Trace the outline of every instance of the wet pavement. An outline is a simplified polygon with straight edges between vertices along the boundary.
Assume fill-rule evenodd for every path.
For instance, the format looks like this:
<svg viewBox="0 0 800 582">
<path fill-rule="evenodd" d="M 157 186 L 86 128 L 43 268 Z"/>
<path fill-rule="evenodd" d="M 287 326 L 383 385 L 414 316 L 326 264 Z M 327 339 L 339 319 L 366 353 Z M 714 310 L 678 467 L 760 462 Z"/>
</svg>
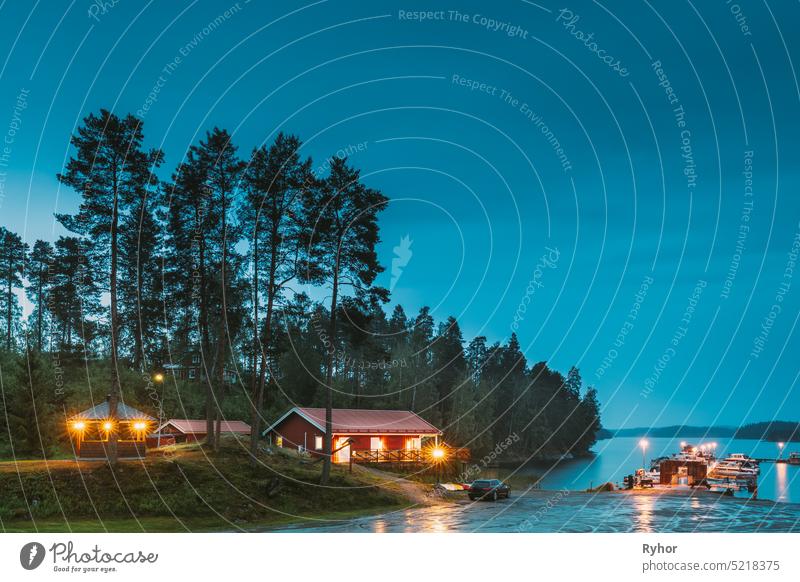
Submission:
<svg viewBox="0 0 800 582">
<path fill-rule="evenodd" d="M 800 532 L 800 504 L 733 498 L 705 491 L 692 494 L 684 491 L 627 493 L 592 493 L 561 491 L 530 491 L 513 497 L 509 500 L 469 502 L 465 500 L 430 507 L 407 509 L 375 516 L 320 525 L 298 524 L 280 531 L 309 532 L 695 532 Z"/>
</svg>

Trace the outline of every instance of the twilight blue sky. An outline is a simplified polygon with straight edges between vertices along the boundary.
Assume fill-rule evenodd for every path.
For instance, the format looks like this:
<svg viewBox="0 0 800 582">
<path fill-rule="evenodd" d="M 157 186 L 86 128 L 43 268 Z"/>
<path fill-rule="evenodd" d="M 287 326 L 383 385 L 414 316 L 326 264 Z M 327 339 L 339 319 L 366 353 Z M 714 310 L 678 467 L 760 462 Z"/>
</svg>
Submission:
<svg viewBox="0 0 800 582">
<path fill-rule="evenodd" d="M 298 134 L 317 168 L 338 151 L 348 151 L 369 185 L 382 189 L 392 200 L 383 217 L 380 256 L 387 269 L 380 281 L 411 314 L 429 304 L 438 320 L 455 314 L 468 338 L 478 334 L 504 341 L 515 327 L 530 361 L 546 360 L 564 372 L 573 362 L 599 391 L 606 426 L 688 423 L 737 424 L 744 421 L 800 418 L 796 329 L 800 291 L 790 254 L 800 227 L 797 163 L 800 93 L 792 62 L 799 62 L 798 41 L 790 24 L 800 17 L 797 3 L 763 2 L 480 2 L 151 2 L 68 2 L 0 2 L 0 197 L 0 223 L 32 240 L 64 234 L 52 215 L 77 209 L 76 193 L 58 187 L 55 176 L 70 153 L 67 140 L 82 117 L 102 107 L 143 115 L 148 145 L 166 150 L 165 179 L 189 146 L 214 125 L 229 128 L 244 155 L 282 130 Z M 412 239 L 410 260 L 393 283 L 391 275 L 393 250 L 407 234 Z M 413 12 L 434 11 L 422 22 Z"/>
</svg>

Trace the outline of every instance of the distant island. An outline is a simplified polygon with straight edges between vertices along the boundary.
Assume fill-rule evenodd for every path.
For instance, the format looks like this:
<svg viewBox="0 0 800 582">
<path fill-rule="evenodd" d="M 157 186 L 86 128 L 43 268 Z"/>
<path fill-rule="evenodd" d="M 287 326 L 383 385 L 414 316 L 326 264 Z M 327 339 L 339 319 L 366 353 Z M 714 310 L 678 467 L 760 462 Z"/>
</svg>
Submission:
<svg viewBox="0 0 800 582">
<path fill-rule="evenodd" d="M 773 442 L 800 442 L 800 422 L 794 421 L 767 421 L 743 425 L 739 427 L 723 426 L 701 426 L 675 425 L 663 427 L 641 427 L 618 429 L 601 429 L 597 434 L 597 440 L 619 437 L 682 438 L 732 438 L 758 440 Z"/>
</svg>

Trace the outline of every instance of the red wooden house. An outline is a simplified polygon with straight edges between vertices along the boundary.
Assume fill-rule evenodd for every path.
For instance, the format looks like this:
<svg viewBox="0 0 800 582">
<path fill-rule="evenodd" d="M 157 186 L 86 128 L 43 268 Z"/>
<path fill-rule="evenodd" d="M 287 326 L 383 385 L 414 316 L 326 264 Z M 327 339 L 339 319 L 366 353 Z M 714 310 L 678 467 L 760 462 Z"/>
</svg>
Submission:
<svg viewBox="0 0 800 582">
<path fill-rule="evenodd" d="M 339 463 L 358 462 L 397 462 L 410 461 L 421 462 L 423 458 L 423 439 L 430 439 L 437 443 L 442 432 L 413 412 L 401 410 L 375 410 L 333 409 L 332 414 L 332 437 L 333 461 Z M 305 451 L 317 455 L 322 455 L 325 430 L 325 408 L 295 408 L 290 410 L 264 431 L 270 443 L 276 446 Z"/>
<path fill-rule="evenodd" d="M 200 420 L 190 419 L 170 419 L 159 427 L 154 434 L 148 436 L 148 446 L 157 446 L 159 433 L 161 435 L 160 444 L 186 443 L 205 440 L 207 432 L 207 423 L 205 419 Z M 250 426 L 242 421 L 236 420 L 232 421 L 221 421 L 220 434 L 235 434 L 248 435 L 252 432 Z"/>
</svg>

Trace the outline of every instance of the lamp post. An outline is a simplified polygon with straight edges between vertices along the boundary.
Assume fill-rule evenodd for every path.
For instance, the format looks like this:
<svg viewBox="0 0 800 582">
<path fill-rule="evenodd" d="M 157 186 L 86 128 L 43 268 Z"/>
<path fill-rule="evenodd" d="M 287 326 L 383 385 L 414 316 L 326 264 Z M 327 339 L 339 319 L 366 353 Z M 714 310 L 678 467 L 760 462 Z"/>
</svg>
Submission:
<svg viewBox="0 0 800 582">
<path fill-rule="evenodd" d="M 784 442 L 780 442 L 778 443 L 779 451 L 779 455 L 778 459 L 780 460 L 782 457 L 782 451 L 784 447 Z"/>
<path fill-rule="evenodd" d="M 647 446 L 648 446 L 648 441 L 645 439 L 641 439 L 639 442 L 639 446 L 641 447 L 642 451 L 642 468 L 645 469 L 646 461 L 645 455 Z"/>
</svg>

